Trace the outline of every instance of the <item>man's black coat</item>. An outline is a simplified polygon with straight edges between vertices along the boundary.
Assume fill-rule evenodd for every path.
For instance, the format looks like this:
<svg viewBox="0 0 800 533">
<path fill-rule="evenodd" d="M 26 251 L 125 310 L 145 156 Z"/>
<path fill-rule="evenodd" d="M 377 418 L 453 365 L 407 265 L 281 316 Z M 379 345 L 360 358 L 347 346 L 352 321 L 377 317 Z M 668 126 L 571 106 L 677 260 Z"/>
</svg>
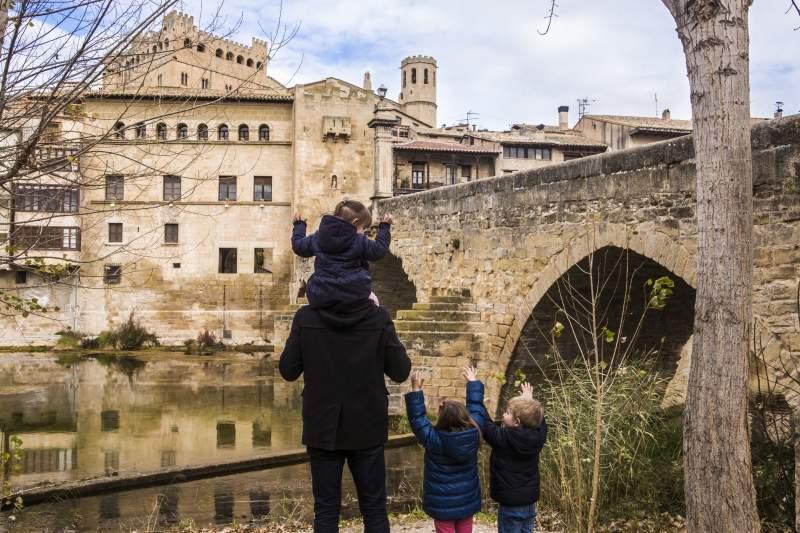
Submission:
<svg viewBox="0 0 800 533">
<path fill-rule="evenodd" d="M 387 309 L 367 303 L 348 309 L 316 309 L 306 306 L 298 310 L 294 318 L 289 338 L 280 359 L 279 369 L 284 380 L 293 381 L 304 373 L 303 410 L 303 444 L 310 447 L 332 450 L 364 449 L 382 444 L 388 439 L 388 392 L 385 386 L 384 374 L 397 383 L 405 381 L 409 375 L 411 364 L 404 347 L 399 340 Z"/>
</svg>

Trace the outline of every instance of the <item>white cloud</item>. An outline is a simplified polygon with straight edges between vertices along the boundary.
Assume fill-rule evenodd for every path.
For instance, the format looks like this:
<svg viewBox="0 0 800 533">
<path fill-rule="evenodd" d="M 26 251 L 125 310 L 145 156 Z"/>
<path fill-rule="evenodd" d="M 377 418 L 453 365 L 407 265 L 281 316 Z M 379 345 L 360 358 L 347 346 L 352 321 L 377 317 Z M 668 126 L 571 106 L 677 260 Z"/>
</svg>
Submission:
<svg viewBox="0 0 800 533">
<path fill-rule="evenodd" d="M 576 98 L 586 96 L 595 100 L 590 110 L 594 113 L 655 115 L 657 92 L 659 110 L 669 106 L 675 118 L 689 118 L 690 111 L 684 59 L 671 17 L 659 0 L 561 0 L 557 19 L 548 35 L 540 36 L 548 3 L 544 0 L 440 0 L 424 2 L 417 0 L 285 0 L 284 21 L 303 21 L 299 36 L 270 64 L 270 74 L 283 82 L 290 79 L 303 55 L 303 64 L 292 83 L 304 83 L 333 75 L 360 85 L 364 70 L 371 70 L 374 86 L 384 83 L 395 96 L 399 89 L 399 63 L 405 56 L 415 54 L 433 55 L 439 63 L 438 123 L 451 123 L 463 118 L 468 110 L 480 112 L 480 126 L 502 128 L 513 122 L 556 123 L 556 107 L 569 104 L 573 123 L 577 116 Z M 751 58 L 752 110 L 756 116 L 771 116 L 775 100 L 785 100 L 787 113 L 800 110 L 796 87 L 800 86 L 800 70 L 796 62 L 800 33 L 792 29 L 800 24 L 798 17 L 786 15 L 783 0 L 762 0 L 751 7 Z M 258 24 L 272 28 L 279 0 L 228 0 L 222 9 L 231 24 L 243 15 L 237 34 L 245 43 L 253 36 L 262 36 Z M 203 0 L 186 0 L 186 9 L 198 15 Z"/>
</svg>

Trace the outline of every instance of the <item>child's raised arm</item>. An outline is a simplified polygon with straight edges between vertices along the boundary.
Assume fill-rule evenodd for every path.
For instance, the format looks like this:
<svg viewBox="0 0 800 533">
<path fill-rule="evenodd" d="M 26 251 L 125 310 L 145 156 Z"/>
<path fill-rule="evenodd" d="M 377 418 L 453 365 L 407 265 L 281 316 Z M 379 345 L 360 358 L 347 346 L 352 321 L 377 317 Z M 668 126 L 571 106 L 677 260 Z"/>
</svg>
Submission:
<svg viewBox="0 0 800 533">
<path fill-rule="evenodd" d="M 301 257 L 312 257 L 313 253 L 311 243 L 312 241 L 311 237 L 306 237 L 307 224 L 305 219 L 303 219 L 300 213 L 295 213 L 293 217 L 293 228 L 291 240 L 294 253 Z"/>
<path fill-rule="evenodd" d="M 428 419 L 426 415 L 424 396 L 422 391 L 422 387 L 424 380 L 419 371 L 414 371 L 411 375 L 412 391 L 408 393 L 404 396 L 407 412 L 407 416 L 413 432 L 421 445 L 428 450 L 432 449 L 437 450 L 441 448 L 441 442 L 437 433 Z"/>
<path fill-rule="evenodd" d="M 467 381 L 466 401 L 468 410 L 470 415 L 479 426 L 484 437 L 490 445 L 494 445 L 500 437 L 499 433 L 501 430 L 495 426 L 484 405 L 484 385 L 477 377 L 477 370 L 473 367 L 467 367 L 463 369 L 463 376 Z"/>
<path fill-rule="evenodd" d="M 391 236 L 390 227 L 393 222 L 393 217 L 389 214 L 385 214 L 379 226 L 375 240 L 365 238 L 365 243 L 364 258 L 369 261 L 375 261 L 384 257 L 389 251 Z"/>
</svg>

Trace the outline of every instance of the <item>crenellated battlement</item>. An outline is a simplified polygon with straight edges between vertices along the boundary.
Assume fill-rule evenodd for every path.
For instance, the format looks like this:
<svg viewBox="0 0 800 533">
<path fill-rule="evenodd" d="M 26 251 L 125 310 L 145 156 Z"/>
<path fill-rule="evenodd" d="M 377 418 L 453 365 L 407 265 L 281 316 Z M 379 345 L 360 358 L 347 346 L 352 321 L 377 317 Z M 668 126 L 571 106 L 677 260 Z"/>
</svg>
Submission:
<svg viewBox="0 0 800 533">
<path fill-rule="evenodd" d="M 402 60 L 401 67 L 405 66 L 412 63 L 425 63 L 430 64 L 436 66 L 437 64 L 435 57 L 424 55 L 412 55 L 414 56 L 409 56 Z"/>
</svg>

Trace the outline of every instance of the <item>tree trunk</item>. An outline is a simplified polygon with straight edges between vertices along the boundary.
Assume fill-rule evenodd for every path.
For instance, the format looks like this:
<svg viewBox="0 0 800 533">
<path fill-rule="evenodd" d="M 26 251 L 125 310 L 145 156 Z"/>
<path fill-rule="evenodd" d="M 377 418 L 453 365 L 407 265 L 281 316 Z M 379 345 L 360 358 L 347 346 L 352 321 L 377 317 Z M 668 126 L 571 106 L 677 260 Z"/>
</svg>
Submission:
<svg viewBox="0 0 800 533">
<path fill-rule="evenodd" d="M 752 158 L 750 137 L 748 0 L 662 0 L 675 19 L 685 55 L 691 94 L 697 185 L 698 262 L 693 351 L 684 417 L 685 484 L 688 528 L 690 532 L 760 531 L 755 499 L 747 418 L 747 382 L 749 370 L 749 344 L 752 315 Z"/>
</svg>

